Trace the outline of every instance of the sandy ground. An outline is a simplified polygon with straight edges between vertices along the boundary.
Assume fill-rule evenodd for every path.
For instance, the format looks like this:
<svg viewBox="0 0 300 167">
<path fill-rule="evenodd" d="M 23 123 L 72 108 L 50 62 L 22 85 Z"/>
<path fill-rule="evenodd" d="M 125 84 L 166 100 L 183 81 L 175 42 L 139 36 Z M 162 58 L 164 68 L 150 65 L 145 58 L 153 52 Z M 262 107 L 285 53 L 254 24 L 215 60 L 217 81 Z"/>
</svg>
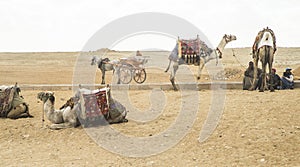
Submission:
<svg viewBox="0 0 300 167">
<path fill-rule="evenodd" d="M 35 95 L 42 90 L 23 90 L 21 93 L 30 105 L 30 112 L 35 117 L 15 120 L 7 119 L 0 119 L 0 151 L 1 166 L 127 166 L 299 166 L 300 144 L 300 89 L 282 90 L 273 93 L 269 92 L 261 93 L 257 91 L 226 90 L 223 113 L 216 128 L 206 141 L 202 142 L 197 141 L 213 102 L 212 90 L 202 90 L 195 93 L 199 96 L 198 104 L 188 103 L 190 107 L 194 108 L 198 111 L 194 122 L 186 128 L 187 134 L 171 148 L 153 155 L 144 157 L 128 157 L 131 149 L 140 149 L 132 147 L 128 150 L 128 154 L 124 155 L 113 153 L 99 145 L 94 139 L 89 136 L 88 130 L 81 127 L 54 131 L 45 127 L 51 123 L 47 121 L 42 125 L 42 103 L 37 100 Z M 16 82 L 20 85 L 33 84 L 72 84 L 74 70 L 79 66 L 87 73 L 91 70 L 96 72 L 95 82 L 100 83 L 100 73 L 95 66 L 90 66 L 90 57 L 92 53 L 78 63 L 77 58 L 81 54 L 75 53 L 0 53 L 0 84 L 10 85 Z M 109 125 L 120 133 L 133 138 L 143 137 L 148 138 L 158 136 L 173 125 L 180 113 L 180 109 L 184 105 L 183 99 L 187 97 L 193 99 L 194 92 L 182 92 L 164 91 L 161 99 L 167 103 L 163 107 L 162 112 L 153 120 L 146 122 L 140 122 L 132 119 L 133 113 L 128 113 L 129 123 Z M 250 48 L 238 48 L 236 49 L 226 49 L 222 63 L 226 72 L 226 81 L 241 81 L 243 72 L 250 59 Z M 300 76 L 300 48 L 279 48 L 275 58 L 274 65 L 280 75 L 287 66 L 292 67 L 296 77 Z M 167 62 L 154 66 L 150 62 L 155 60 L 156 56 L 166 58 L 167 52 L 148 52 L 143 54 L 153 56 L 146 67 L 147 75 L 146 83 L 153 83 L 168 82 L 168 73 L 163 72 Z M 131 103 L 141 114 L 151 107 L 150 96 L 153 91 L 131 91 L 127 93 Z M 55 105 L 58 109 L 72 94 L 72 90 L 54 91 L 57 100 Z M 108 56 L 114 58 L 131 56 L 134 52 L 109 52 Z M 200 82 L 209 81 L 207 73 L 205 69 Z M 112 82 L 112 73 L 108 72 L 107 83 Z M 172 136 L 164 135 L 165 141 L 173 141 Z M 191 71 L 195 71 L 196 67 L 191 66 Z"/>
</svg>

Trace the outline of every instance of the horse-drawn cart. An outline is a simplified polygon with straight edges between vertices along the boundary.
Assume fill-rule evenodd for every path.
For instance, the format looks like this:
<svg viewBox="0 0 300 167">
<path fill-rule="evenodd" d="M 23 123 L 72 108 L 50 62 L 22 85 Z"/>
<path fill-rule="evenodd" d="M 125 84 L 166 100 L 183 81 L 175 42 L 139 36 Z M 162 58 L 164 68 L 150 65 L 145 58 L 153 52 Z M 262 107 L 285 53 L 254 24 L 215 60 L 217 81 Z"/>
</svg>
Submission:
<svg viewBox="0 0 300 167">
<path fill-rule="evenodd" d="M 124 58 L 120 58 L 119 60 L 109 60 L 109 58 L 102 58 L 98 59 L 96 58 L 98 57 L 94 56 L 91 61 L 91 65 L 93 65 L 97 64 L 102 73 L 102 80 L 101 84 L 105 84 L 105 71 L 110 71 L 112 70 L 117 72 L 118 78 L 118 84 L 121 83 L 126 84 L 130 83 L 134 78 L 135 82 L 140 84 L 144 82 L 146 80 L 146 76 L 145 65 L 148 62 L 149 58 L 148 56 L 136 56 Z"/>
<path fill-rule="evenodd" d="M 145 65 L 148 61 L 149 57 L 141 56 L 134 56 L 136 57 L 121 58 L 120 61 L 120 80 L 123 84 L 127 84 L 130 83 L 133 78 L 135 82 L 140 84 L 144 82 L 145 81 L 147 76 L 146 74 Z"/>
</svg>

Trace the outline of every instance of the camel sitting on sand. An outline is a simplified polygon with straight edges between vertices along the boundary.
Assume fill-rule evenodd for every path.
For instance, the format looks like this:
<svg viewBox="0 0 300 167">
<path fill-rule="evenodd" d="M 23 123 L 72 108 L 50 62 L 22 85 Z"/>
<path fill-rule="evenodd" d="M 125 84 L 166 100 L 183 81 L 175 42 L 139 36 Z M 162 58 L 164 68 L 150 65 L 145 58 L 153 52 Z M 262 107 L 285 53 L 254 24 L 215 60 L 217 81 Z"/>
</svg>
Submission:
<svg viewBox="0 0 300 167">
<path fill-rule="evenodd" d="M 87 123 L 85 119 L 87 118 L 86 113 L 90 109 L 86 108 L 85 103 L 90 103 L 90 101 L 85 101 L 88 100 L 83 98 L 83 95 L 91 95 L 96 96 L 96 94 L 106 92 L 106 102 L 103 102 L 103 106 L 100 105 L 100 108 L 106 108 L 107 106 L 107 112 L 105 111 L 99 111 L 103 114 L 97 113 L 100 115 L 94 115 L 94 117 L 103 116 L 107 122 L 105 122 L 110 124 L 128 122 L 126 118 L 127 112 L 126 107 L 116 100 L 112 98 L 110 94 L 110 90 L 109 86 L 101 89 L 91 90 L 84 88 L 80 88 L 75 94 L 75 99 L 81 99 L 81 101 L 79 102 L 82 106 L 80 113 L 81 113 L 80 118 L 83 119 L 83 124 Z M 100 101 L 101 98 L 98 97 Z"/>
<path fill-rule="evenodd" d="M 82 117 L 82 112 L 85 112 L 82 109 L 82 104 L 84 104 L 84 101 L 80 101 L 82 94 L 90 94 L 94 92 L 94 91 L 83 88 L 80 88 L 75 94 L 75 96 L 70 98 L 59 110 L 55 110 L 54 104 L 55 100 L 54 93 L 49 91 L 43 92 L 38 93 L 37 98 L 44 102 L 43 112 L 46 114 L 47 119 L 52 123 L 53 123 L 50 127 L 50 129 L 59 130 L 59 129 L 75 127 L 79 126 L 81 124 L 80 121 L 84 121 Z M 109 105 L 108 114 L 105 118 L 108 124 L 127 122 L 128 120 L 126 119 L 127 111 L 125 107 L 120 103 L 109 96 L 108 95 Z"/>
<path fill-rule="evenodd" d="M 21 90 L 16 84 L 13 86 L 0 86 L 0 117 L 2 117 L 14 119 L 22 118 L 33 117 L 33 116 L 29 114 L 29 108 L 27 103 L 25 103 L 24 99 L 20 94 Z"/>
<path fill-rule="evenodd" d="M 79 105 L 77 104 L 72 103 L 72 101 L 67 101 L 71 104 L 62 106 L 59 110 L 55 110 L 55 109 L 54 105 L 55 101 L 54 93 L 52 92 L 46 91 L 48 92 L 42 92 L 38 93 L 37 98 L 44 102 L 44 109 L 43 107 L 44 113 L 45 113 L 48 120 L 52 123 L 53 123 L 50 127 L 50 129 L 55 129 L 55 130 L 67 128 L 76 127 L 80 125 L 76 111 L 80 111 L 78 109 Z"/>
</svg>

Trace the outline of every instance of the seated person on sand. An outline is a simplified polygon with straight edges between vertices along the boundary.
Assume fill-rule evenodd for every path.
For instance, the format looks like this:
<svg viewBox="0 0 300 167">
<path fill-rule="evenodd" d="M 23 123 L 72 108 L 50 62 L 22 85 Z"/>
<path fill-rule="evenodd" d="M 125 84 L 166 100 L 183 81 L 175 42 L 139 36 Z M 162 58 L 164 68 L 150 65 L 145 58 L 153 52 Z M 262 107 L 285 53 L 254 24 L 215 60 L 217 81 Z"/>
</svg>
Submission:
<svg viewBox="0 0 300 167">
<path fill-rule="evenodd" d="M 136 56 L 142 56 L 141 52 L 138 50 L 137 49 Z"/>
<path fill-rule="evenodd" d="M 254 65 L 252 61 L 250 61 L 248 67 L 244 73 L 243 84 L 243 90 L 247 90 L 252 86 L 254 77 Z M 254 83 L 255 85 L 256 83 L 256 85 L 255 89 L 259 87 L 261 83 L 261 76 L 262 70 L 258 68 L 257 73 L 257 78 L 258 78 Z"/>
<path fill-rule="evenodd" d="M 273 88 L 276 89 L 280 90 L 281 88 L 281 79 L 279 75 L 277 74 L 276 73 L 276 69 L 274 68 L 273 67 L 270 75 L 272 75 L 273 79 Z M 268 76 L 267 80 L 269 87 L 268 87 L 270 90 L 270 86 L 271 86 L 269 81 L 269 77 Z"/>
<path fill-rule="evenodd" d="M 282 79 L 281 77 L 282 83 L 282 89 L 293 89 L 294 87 L 294 79 L 293 75 L 291 71 L 293 69 L 289 68 L 286 68 L 286 70 L 283 74 Z"/>
</svg>

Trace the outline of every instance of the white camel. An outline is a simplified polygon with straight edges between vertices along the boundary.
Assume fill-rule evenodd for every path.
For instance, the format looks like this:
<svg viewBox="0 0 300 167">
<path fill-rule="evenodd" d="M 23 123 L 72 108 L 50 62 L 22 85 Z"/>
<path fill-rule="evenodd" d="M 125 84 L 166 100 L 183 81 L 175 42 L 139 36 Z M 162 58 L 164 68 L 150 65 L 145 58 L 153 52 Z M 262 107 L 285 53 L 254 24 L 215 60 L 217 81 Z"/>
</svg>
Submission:
<svg viewBox="0 0 300 167">
<path fill-rule="evenodd" d="M 198 39 L 198 37 L 197 36 L 197 40 L 199 40 L 198 44 L 200 45 L 199 48 L 200 49 L 198 57 L 194 58 L 193 59 L 193 64 L 195 64 L 195 61 L 198 66 L 198 70 L 197 79 L 199 80 L 201 76 L 201 72 L 205 64 L 211 60 L 215 59 L 222 58 L 223 51 L 225 47 L 228 43 L 237 39 L 235 35 L 227 35 L 225 34 L 221 40 L 219 44 L 216 49 L 212 50 L 213 49 L 208 48 L 206 44 Z M 178 70 L 179 66 L 179 65 L 186 64 L 186 62 L 183 58 L 178 56 L 179 55 L 179 51 L 177 51 L 183 49 L 181 48 L 178 49 L 178 45 L 177 45 L 172 52 L 169 57 L 169 63 L 167 68 L 165 71 L 166 73 L 169 69 L 172 61 L 173 63 L 173 70 L 170 75 L 170 80 L 175 91 L 176 90 L 177 90 L 175 83 L 175 79 L 176 71 Z M 199 62 L 203 61 L 203 63 Z M 187 48 L 190 49 L 192 48 Z M 191 57 L 190 60 L 192 59 Z"/>
<path fill-rule="evenodd" d="M 58 110 L 56 110 L 54 106 L 55 100 L 54 93 L 52 92 L 47 91 L 47 92 L 39 92 L 37 98 L 43 101 L 44 105 L 43 109 L 46 116 L 48 120 L 52 123 L 53 123 L 50 127 L 50 129 L 54 129 L 55 130 L 67 128 L 76 127 L 80 125 L 80 123 L 78 119 L 76 111 L 79 111 L 79 105 L 77 104 L 74 105 L 74 102 L 70 101 L 68 101 L 69 105 L 65 105 Z"/>
<path fill-rule="evenodd" d="M 60 129 L 76 127 L 80 125 L 80 120 L 83 121 L 81 115 L 82 117 L 82 114 L 81 105 L 85 103 L 79 100 L 82 98 L 80 98 L 81 94 L 90 94 L 95 92 L 96 91 L 86 89 L 84 88 L 80 88 L 75 94 L 75 96 L 70 98 L 59 110 L 56 110 L 54 106 L 55 100 L 54 93 L 49 91 L 45 92 L 42 92 L 38 93 L 37 98 L 44 102 L 43 111 L 45 114 L 47 118 L 52 124 L 49 128 L 51 129 L 58 130 Z M 109 97 L 109 103 L 108 116 L 105 117 L 107 122 L 110 124 L 117 123 L 127 122 L 128 120 L 124 117 L 126 117 L 127 111 L 125 107 L 117 101 Z"/>
</svg>

